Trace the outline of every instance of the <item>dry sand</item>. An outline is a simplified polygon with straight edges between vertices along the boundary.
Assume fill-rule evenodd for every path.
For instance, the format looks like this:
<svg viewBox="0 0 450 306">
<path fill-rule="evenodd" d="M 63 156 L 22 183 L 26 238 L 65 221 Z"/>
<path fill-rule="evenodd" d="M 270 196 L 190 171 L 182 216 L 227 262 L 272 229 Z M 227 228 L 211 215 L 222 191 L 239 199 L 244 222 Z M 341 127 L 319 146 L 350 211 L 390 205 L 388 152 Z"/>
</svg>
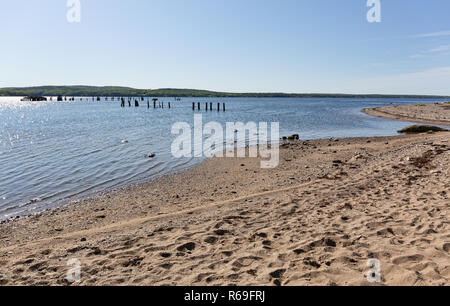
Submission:
<svg viewBox="0 0 450 306">
<path fill-rule="evenodd" d="M 151 182 L 78 202 L 64 208 L 0 225 L 0 285 L 66 285 L 67 261 L 75 258 L 81 260 L 82 272 L 80 285 L 368 285 L 365 275 L 368 259 L 377 258 L 381 263 L 383 285 L 449 285 L 450 261 L 449 193 L 450 189 L 450 133 L 440 133 L 392 137 L 310 141 L 287 144 L 282 147 L 280 167 L 271 171 L 259 169 L 259 159 L 211 159 L 196 168 Z"/>
<path fill-rule="evenodd" d="M 368 109 L 362 110 L 366 113 L 373 116 L 390 119 L 414 122 L 423 123 L 432 123 L 440 125 L 450 125 L 450 103 L 436 103 L 434 104 L 425 104 L 407 105 L 384 107 Z"/>
</svg>

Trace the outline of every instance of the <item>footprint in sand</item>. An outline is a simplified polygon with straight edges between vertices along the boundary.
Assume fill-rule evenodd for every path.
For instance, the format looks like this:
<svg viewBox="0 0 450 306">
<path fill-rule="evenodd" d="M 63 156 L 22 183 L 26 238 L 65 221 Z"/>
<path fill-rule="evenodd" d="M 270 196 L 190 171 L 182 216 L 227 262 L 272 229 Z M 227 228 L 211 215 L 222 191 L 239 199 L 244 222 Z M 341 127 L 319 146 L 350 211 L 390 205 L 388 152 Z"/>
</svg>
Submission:
<svg viewBox="0 0 450 306">
<path fill-rule="evenodd" d="M 209 244 L 213 244 L 217 242 L 219 240 L 215 237 L 212 236 L 208 237 L 204 240 L 204 241 Z"/>
<path fill-rule="evenodd" d="M 249 266 L 256 261 L 262 260 L 262 258 L 258 257 L 251 256 L 249 257 L 244 257 L 240 258 L 233 262 L 233 266 L 238 268 L 247 267 Z"/>
<path fill-rule="evenodd" d="M 414 255 L 404 256 L 398 257 L 393 260 L 393 263 L 396 265 L 400 265 L 410 263 L 416 263 L 421 261 L 425 258 L 424 257 L 423 255 L 416 254 Z"/>
<path fill-rule="evenodd" d="M 195 243 L 191 242 L 189 243 L 185 243 L 187 244 L 182 245 L 176 249 L 180 252 L 187 251 L 192 251 L 194 250 L 196 246 Z"/>
</svg>

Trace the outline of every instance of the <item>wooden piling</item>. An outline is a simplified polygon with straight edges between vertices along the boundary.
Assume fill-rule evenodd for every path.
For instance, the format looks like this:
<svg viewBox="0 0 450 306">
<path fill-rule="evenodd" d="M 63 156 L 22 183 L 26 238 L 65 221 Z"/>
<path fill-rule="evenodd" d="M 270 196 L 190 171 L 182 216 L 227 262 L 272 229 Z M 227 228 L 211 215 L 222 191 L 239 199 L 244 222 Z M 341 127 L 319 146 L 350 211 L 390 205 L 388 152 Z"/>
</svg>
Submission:
<svg viewBox="0 0 450 306">
<path fill-rule="evenodd" d="M 195 110 L 195 102 L 192 102 L 192 108 L 194 112 Z"/>
<path fill-rule="evenodd" d="M 213 111 L 213 105 L 214 104 L 210 103 L 210 111 Z"/>
<path fill-rule="evenodd" d="M 217 111 L 220 112 L 220 103 L 217 103 Z"/>
<path fill-rule="evenodd" d="M 199 101 L 198 103 L 198 108 L 199 112 L 201 110 L 201 106 Z"/>
<path fill-rule="evenodd" d="M 225 113 L 226 110 L 226 106 L 224 102 L 223 104 L 223 110 Z"/>
</svg>

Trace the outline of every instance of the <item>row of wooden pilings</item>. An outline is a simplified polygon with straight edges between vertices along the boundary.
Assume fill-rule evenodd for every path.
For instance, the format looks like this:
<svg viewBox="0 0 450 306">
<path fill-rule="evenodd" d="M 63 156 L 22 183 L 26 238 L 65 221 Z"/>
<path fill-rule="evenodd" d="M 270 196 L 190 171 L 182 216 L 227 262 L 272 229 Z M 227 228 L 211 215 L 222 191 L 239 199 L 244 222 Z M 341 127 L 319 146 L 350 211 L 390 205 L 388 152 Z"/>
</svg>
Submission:
<svg viewBox="0 0 450 306">
<path fill-rule="evenodd" d="M 153 103 L 153 107 L 154 109 L 159 108 L 165 108 L 165 104 L 164 102 L 160 102 L 157 98 L 152 99 Z M 196 110 L 201 111 L 201 103 L 199 102 L 192 102 L 192 110 L 194 111 Z M 226 112 L 226 104 L 224 103 L 217 103 L 217 110 L 218 112 L 222 111 Z M 205 110 L 208 111 L 213 111 L 213 103 L 211 102 L 206 102 L 205 105 Z M 125 107 L 126 105 L 124 97 L 120 98 L 121 103 L 121 107 Z M 134 100 L 135 107 L 139 107 L 140 106 L 138 98 Z M 132 99 L 128 97 L 128 107 L 132 107 Z M 150 101 L 151 100 L 147 99 L 147 108 L 150 108 Z M 168 108 L 171 109 L 171 104 L 172 103 L 168 102 Z M 144 101 L 144 98 L 141 98 L 141 101 Z"/>
<path fill-rule="evenodd" d="M 145 101 L 144 97 L 136 98 L 127 97 L 127 103 L 125 97 L 116 97 L 121 103 L 121 107 L 126 107 L 126 104 L 128 104 L 128 107 L 132 107 L 132 103 L 134 98 L 134 107 L 140 107 L 139 101 Z M 154 109 L 161 108 L 165 108 L 165 103 L 160 101 L 156 98 L 152 98 Z M 192 102 L 192 109 L 193 111 L 197 110 L 200 111 L 202 110 L 201 106 L 201 102 Z M 221 111 L 226 112 L 226 103 L 217 103 L 217 108 L 215 109 L 219 112 Z M 205 111 L 212 111 L 214 110 L 212 102 L 205 102 Z M 58 96 L 58 101 L 67 100 L 67 97 Z M 92 100 L 102 101 L 100 97 L 92 97 Z M 150 103 L 150 99 L 147 99 L 147 108 L 151 107 Z M 170 110 L 171 108 L 171 104 L 169 101 L 167 105 Z M 109 97 L 113 102 L 115 99 L 115 97 Z M 74 101 L 74 98 L 69 98 L 69 101 Z M 105 97 L 105 101 L 108 101 L 108 97 Z"/>
<path fill-rule="evenodd" d="M 192 105 L 192 110 L 195 111 L 196 109 L 199 111 L 201 111 L 201 103 L 199 102 L 197 102 L 197 107 L 196 106 L 196 102 L 193 102 Z M 206 102 L 205 105 L 205 110 L 208 111 L 213 111 L 213 103 L 210 102 Z M 217 111 L 220 112 L 221 110 L 221 103 L 217 103 Z M 226 104 L 224 103 L 222 103 L 222 111 L 226 112 Z"/>
<path fill-rule="evenodd" d="M 155 97 L 153 100 L 152 98 L 153 103 L 153 107 L 154 109 L 159 108 L 165 108 L 165 103 L 163 102 L 158 101 L 157 97 L 156 99 Z M 140 106 L 138 98 L 134 100 L 134 105 L 135 107 L 139 107 Z M 125 107 L 125 100 L 122 96 L 122 98 L 120 98 L 121 103 L 121 107 Z M 131 107 L 132 105 L 132 99 L 130 98 L 128 98 L 128 107 Z M 150 101 L 151 100 L 147 99 L 147 108 L 150 108 Z M 168 108 L 171 109 L 171 104 L 172 103 L 168 102 Z M 144 101 L 144 98 L 141 98 L 141 101 Z"/>
</svg>

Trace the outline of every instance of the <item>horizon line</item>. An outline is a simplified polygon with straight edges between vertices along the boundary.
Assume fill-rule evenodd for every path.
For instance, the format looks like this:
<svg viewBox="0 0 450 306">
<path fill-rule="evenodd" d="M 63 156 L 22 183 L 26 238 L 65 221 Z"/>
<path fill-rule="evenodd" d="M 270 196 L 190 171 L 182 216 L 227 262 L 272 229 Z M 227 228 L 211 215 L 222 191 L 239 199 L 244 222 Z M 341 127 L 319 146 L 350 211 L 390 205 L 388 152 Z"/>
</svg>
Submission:
<svg viewBox="0 0 450 306">
<path fill-rule="evenodd" d="M 259 92 L 245 91 L 238 92 L 232 91 L 219 91 L 207 89 L 189 88 L 183 88 L 167 87 L 150 89 L 152 88 L 137 88 L 128 86 L 114 85 L 79 85 L 44 85 L 22 86 L 18 87 L 12 86 L 4 87 L 0 87 L 0 91 L 11 90 L 28 90 L 49 87 L 58 87 L 63 88 L 68 87 L 68 88 L 72 87 L 101 88 L 109 88 L 126 89 L 142 91 L 161 91 L 165 90 L 186 91 L 193 91 L 208 92 L 214 94 L 227 94 L 246 95 L 256 94 L 258 95 L 265 94 L 300 95 L 337 95 L 360 96 L 397 96 L 438 97 L 448 98 L 450 95 L 430 94 L 391 94 L 369 93 L 356 93 L 322 92 L 294 92 L 272 91 L 263 91 Z"/>
</svg>

